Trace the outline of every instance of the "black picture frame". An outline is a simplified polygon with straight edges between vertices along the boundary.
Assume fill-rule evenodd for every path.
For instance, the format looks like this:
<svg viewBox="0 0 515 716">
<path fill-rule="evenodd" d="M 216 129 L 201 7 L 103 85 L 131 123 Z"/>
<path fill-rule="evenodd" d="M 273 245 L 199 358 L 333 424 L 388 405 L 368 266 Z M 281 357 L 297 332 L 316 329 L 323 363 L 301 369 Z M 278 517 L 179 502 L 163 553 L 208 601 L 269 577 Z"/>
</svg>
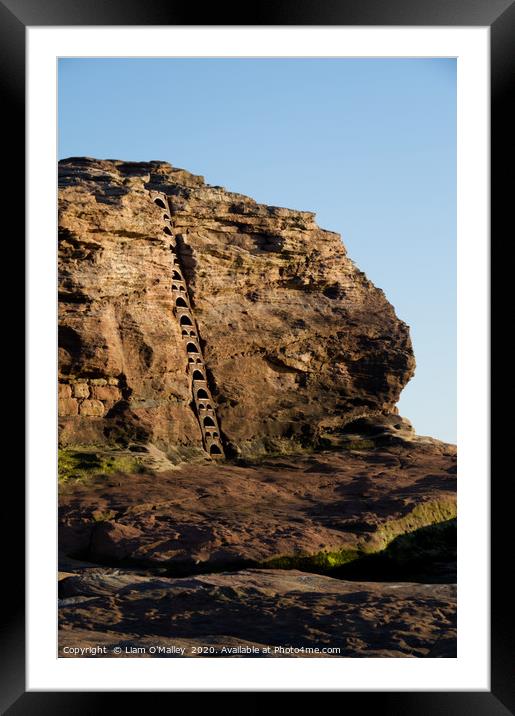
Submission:
<svg viewBox="0 0 515 716">
<path fill-rule="evenodd" d="M 507 149 L 512 142 L 513 114 L 509 101 L 514 77 L 515 3 L 511 0 L 362 0 L 353 2 L 329 0 L 277 0 L 273 3 L 260 0 L 246 6 L 217 5 L 195 6 L 170 0 L 106 0 L 102 4 L 76 0 L 0 0 L 0 85 L 4 123 L 4 196 L 9 196 L 9 209 L 18 202 L 16 233 L 21 235 L 24 212 L 22 188 L 25 182 L 25 31 L 27 26 L 126 25 L 285 25 L 489 26 L 491 34 L 491 122 L 492 134 L 491 195 L 492 237 L 511 224 L 508 220 L 511 165 Z M 512 530 L 510 517 L 511 501 L 506 499 L 505 484 L 499 486 L 492 480 L 491 692 L 343 692 L 338 694 L 340 708 L 348 707 L 358 698 L 360 708 L 379 709 L 381 713 L 432 716 L 452 714 L 499 716 L 515 712 L 513 640 L 509 627 L 513 613 L 511 590 L 504 588 L 508 561 L 504 546 L 509 545 Z M 21 518 L 25 487 L 18 473 L 9 478 L 9 505 L 18 505 L 4 517 L 10 552 L 14 557 L 3 593 L 1 642 L 0 711 L 14 716 L 32 714 L 96 714 L 118 707 L 120 694 L 111 692 L 25 692 L 24 561 L 24 533 Z M 266 693 L 256 694 L 251 707 L 243 692 L 235 698 L 248 713 L 263 709 Z M 209 708 L 216 706 L 222 694 L 196 693 L 196 698 L 209 700 Z M 136 709 L 149 695 L 144 692 L 130 694 L 132 706 Z M 309 693 L 302 696 L 305 706 L 316 708 L 314 698 Z M 160 695 L 177 699 L 178 693 Z"/>
</svg>

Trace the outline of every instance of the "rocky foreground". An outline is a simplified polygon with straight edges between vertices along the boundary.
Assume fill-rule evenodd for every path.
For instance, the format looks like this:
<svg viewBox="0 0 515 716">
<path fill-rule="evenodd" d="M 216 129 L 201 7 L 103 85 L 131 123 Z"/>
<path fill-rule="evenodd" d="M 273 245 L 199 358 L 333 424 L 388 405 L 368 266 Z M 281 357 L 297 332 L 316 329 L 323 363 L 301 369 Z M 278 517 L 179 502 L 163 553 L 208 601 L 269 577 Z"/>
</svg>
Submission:
<svg viewBox="0 0 515 716">
<path fill-rule="evenodd" d="M 366 583 L 343 581 L 324 576 L 284 570 L 248 570 L 177 579 L 138 576 L 118 570 L 99 572 L 92 571 L 62 579 L 60 606 L 61 629 L 59 643 L 61 656 L 78 656 L 70 649 L 105 647 L 105 651 L 86 651 L 82 656 L 117 657 L 179 657 L 183 656 L 238 657 L 456 657 L 455 585 L 432 585 L 405 583 Z"/>
<path fill-rule="evenodd" d="M 438 553 L 438 530 L 451 524 L 456 514 L 456 448 L 436 441 L 416 440 L 397 445 L 267 459 L 252 465 L 208 463 L 182 466 L 156 473 L 112 474 L 64 481 L 60 496 L 61 600 L 61 647 L 102 645 L 123 650 L 97 656 L 424 656 L 454 656 L 456 607 L 452 553 Z M 274 651 L 275 647 L 303 648 L 294 654 Z M 311 653 L 308 649 L 337 648 L 339 652 Z M 160 645 L 162 652 L 133 651 Z"/>
</svg>

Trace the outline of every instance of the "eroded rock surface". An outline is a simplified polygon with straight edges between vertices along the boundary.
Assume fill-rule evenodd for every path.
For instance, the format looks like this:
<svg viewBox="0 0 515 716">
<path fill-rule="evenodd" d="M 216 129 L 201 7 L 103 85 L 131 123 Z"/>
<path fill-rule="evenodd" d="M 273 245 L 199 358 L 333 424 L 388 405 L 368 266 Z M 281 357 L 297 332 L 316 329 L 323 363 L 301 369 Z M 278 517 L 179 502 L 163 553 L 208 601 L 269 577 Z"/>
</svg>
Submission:
<svg viewBox="0 0 515 716">
<path fill-rule="evenodd" d="M 63 486 L 60 501 L 60 548 L 64 554 L 111 563 L 130 561 L 190 572 L 286 557 L 288 567 L 301 557 L 336 553 L 336 563 L 356 558 L 356 552 L 377 552 L 398 535 L 453 518 L 456 512 L 456 451 L 454 446 L 431 440 L 368 450 L 327 451 L 309 456 L 271 458 L 254 465 L 207 464 L 189 465 L 157 475 L 141 474 L 101 476 L 84 481 L 70 481 Z"/>
<path fill-rule="evenodd" d="M 455 587 L 424 582 L 454 579 L 452 536 L 456 511 L 456 447 L 416 435 L 394 406 L 415 365 L 408 329 L 382 294 L 350 260 L 338 234 L 319 229 L 312 213 L 257 204 L 252 198 L 207 185 L 202 178 L 163 162 L 137 163 L 72 157 L 59 163 L 59 431 L 62 450 L 60 462 L 60 656 L 67 656 L 66 647 L 95 648 L 91 656 L 254 656 L 451 657 L 456 655 Z M 370 570 L 386 575 L 394 562 L 398 568 L 391 583 L 378 582 Z M 444 527 L 437 538 L 420 528 L 433 525 Z M 218 440 L 218 464 L 207 457 Z M 280 652 L 277 648 L 295 647 L 299 652 Z"/>
<path fill-rule="evenodd" d="M 338 234 L 318 228 L 312 213 L 258 204 L 248 197 L 207 185 L 202 178 L 161 162 L 139 163 L 72 158 L 59 163 L 59 247 L 60 437 L 62 444 L 151 442 L 164 451 L 184 450 L 185 460 L 203 447 L 192 399 L 182 336 L 173 314 L 171 237 L 162 231 L 164 210 L 152 201 L 150 191 L 159 191 L 168 197 L 174 239 L 189 289 L 224 442 L 232 454 L 253 455 L 295 447 L 319 447 L 336 439 L 346 424 L 361 418 L 396 417 L 395 402 L 415 368 L 408 327 L 398 319 L 385 297 L 350 260 Z"/>
<path fill-rule="evenodd" d="M 105 647 L 107 653 L 96 653 L 102 657 L 246 656 L 255 657 L 456 657 L 456 591 L 453 585 L 348 582 L 296 571 L 266 570 L 249 570 L 176 579 L 146 577 L 115 571 L 94 570 L 61 580 L 59 655 L 66 656 L 65 647 Z M 151 652 L 157 645 L 171 650 L 182 648 L 184 652 Z M 203 653 L 194 653 L 193 647 L 207 647 Z M 276 651 L 289 647 L 299 650 L 292 652 Z M 248 647 L 257 649 L 253 654 L 242 650 Z M 318 648 L 319 653 L 301 651 Z"/>
</svg>

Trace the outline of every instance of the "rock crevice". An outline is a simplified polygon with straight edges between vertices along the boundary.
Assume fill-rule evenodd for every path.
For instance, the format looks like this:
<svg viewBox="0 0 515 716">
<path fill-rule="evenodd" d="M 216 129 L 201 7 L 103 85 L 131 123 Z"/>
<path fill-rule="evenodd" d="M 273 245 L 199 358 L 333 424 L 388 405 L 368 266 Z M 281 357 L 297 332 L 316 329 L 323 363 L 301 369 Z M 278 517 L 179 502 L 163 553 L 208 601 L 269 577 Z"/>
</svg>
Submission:
<svg viewBox="0 0 515 716">
<path fill-rule="evenodd" d="M 191 384 L 191 391 L 196 414 L 201 431 L 204 449 L 212 458 L 219 458 L 225 456 L 215 408 L 215 403 L 208 382 L 207 367 L 204 360 L 198 328 L 189 296 L 188 286 L 184 276 L 174 236 L 173 227 L 166 196 L 152 191 L 151 196 L 155 204 L 164 210 L 163 218 L 164 226 L 163 231 L 171 239 L 170 248 L 172 259 L 171 289 L 174 303 L 174 313 L 180 329 L 188 362 L 187 366 Z"/>
</svg>

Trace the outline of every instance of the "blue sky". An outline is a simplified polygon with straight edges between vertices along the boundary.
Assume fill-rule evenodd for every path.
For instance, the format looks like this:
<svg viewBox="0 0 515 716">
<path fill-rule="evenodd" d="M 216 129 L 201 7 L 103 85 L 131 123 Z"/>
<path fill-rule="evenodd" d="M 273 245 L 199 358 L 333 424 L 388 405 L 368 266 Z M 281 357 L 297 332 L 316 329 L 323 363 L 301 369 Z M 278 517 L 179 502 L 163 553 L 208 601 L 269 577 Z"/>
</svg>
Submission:
<svg viewBox="0 0 515 716">
<path fill-rule="evenodd" d="M 81 155 L 142 161 L 157 159 L 205 176 L 207 182 L 254 197 L 259 202 L 316 212 L 319 226 L 341 233 L 350 257 L 385 294 L 411 330 L 417 362 L 416 375 L 404 390 L 398 407 L 421 434 L 456 442 L 456 64 L 454 59 L 67 59 L 59 61 L 59 158 Z"/>
</svg>

